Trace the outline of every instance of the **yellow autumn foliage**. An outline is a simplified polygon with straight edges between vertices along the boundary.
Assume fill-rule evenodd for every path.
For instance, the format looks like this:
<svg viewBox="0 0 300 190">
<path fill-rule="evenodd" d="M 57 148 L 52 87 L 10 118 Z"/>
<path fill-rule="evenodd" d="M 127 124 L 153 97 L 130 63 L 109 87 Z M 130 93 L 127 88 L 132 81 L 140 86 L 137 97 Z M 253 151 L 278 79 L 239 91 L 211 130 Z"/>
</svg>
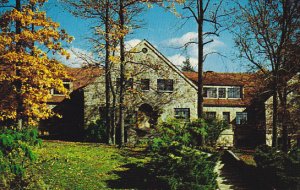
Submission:
<svg viewBox="0 0 300 190">
<path fill-rule="evenodd" d="M 62 79 L 70 79 L 65 70 L 65 67 L 51 56 L 55 54 L 60 54 L 68 58 L 69 54 L 62 46 L 61 41 L 70 42 L 74 39 L 63 30 L 59 30 L 59 24 L 46 17 L 46 12 L 39 10 L 47 0 L 28 0 L 21 3 L 23 3 L 21 12 L 14 9 L 8 10 L 0 16 L 0 121 L 19 119 L 16 112 L 18 103 L 22 103 L 23 110 L 18 116 L 27 121 L 30 125 L 35 124 L 41 119 L 45 119 L 55 115 L 46 103 L 51 97 L 51 89 L 55 89 L 67 96 L 67 91 L 63 85 Z M 21 28 L 21 32 L 17 35 L 15 28 L 16 22 L 20 22 Z M 34 25 L 35 30 L 32 31 L 32 25 Z M 16 84 L 20 84 L 19 91 Z M 36 8 L 32 11 L 32 6 Z M 17 95 L 21 98 L 17 100 Z"/>
</svg>

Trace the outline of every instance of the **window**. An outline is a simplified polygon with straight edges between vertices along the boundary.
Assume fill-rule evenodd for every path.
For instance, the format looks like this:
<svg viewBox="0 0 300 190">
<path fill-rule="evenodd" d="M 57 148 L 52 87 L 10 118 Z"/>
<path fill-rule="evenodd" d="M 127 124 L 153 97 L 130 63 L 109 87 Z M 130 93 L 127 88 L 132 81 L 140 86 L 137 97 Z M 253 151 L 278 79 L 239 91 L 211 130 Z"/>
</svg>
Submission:
<svg viewBox="0 0 300 190">
<path fill-rule="evenodd" d="M 235 86 L 237 87 L 231 86 L 222 86 L 218 87 L 210 86 L 205 86 L 203 89 L 203 97 L 206 98 L 218 98 L 222 99 L 229 98 L 242 98 L 242 87 Z"/>
<path fill-rule="evenodd" d="M 146 91 L 150 90 L 150 79 L 141 79 L 141 83 L 140 86 L 141 90 Z"/>
<path fill-rule="evenodd" d="M 124 81 L 125 85 L 125 88 L 133 88 L 133 78 L 128 78 L 130 79 L 125 80 L 127 79 L 124 79 L 125 83 Z M 117 89 L 119 89 L 121 84 L 120 78 L 118 78 L 117 77 L 116 82 Z"/>
<path fill-rule="evenodd" d="M 63 85 L 66 90 L 71 91 L 71 82 L 69 81 L 63 81 Z M 52 92 L 53 95 L 64 95 L 58 91 L 59 90 L 53 89 Z"/>
<path fill-rule="evenodd" d="M 241 124 L 246 124 L 247 122 L 247 112 L 237 112 L 236 115 L 236 124 L 240 125 Z"/>
<path fill-rule="evenodd" d="M 241 90 L 240 89 L 242 88 L 238 87 L 230 87 L 232 88 L 228 88 L 228 98 L 241 98 Z"/>
<path fill-rule="evenodd" d="M 230 123 L 230 112 L 223 112 L 223 121 L 227 123 Z"/>
<path fill-rule="evenodd" d="M 226 88 L 218 88 L 218 97 L 221 98 L 226 98 Z"/>
<path fill-rule="evenodd" d="M 217 88 L 209 87 L 210 88 L 206 87 L 204 88 L 203 89 L 204 94 L 203 97 L 212 98 L 217 98 Z"/>
<path fill-rule="evenodd" d="M 190 109 L 188 108 L 175 108 L 175 118 L 178 119 L 184 119 L 185 121 L 189 121 L 190 117 Z"/>
<path fill-rule="evenodd" d="M 216 119 L 216 112 L 205 112 L 205 115 L 207 119 Z"/>
<path fill-rule="evenodd" d="M 133 88 L 133 78 L 130 78 L 126 80 L 125 81 L 126 88 Z"/>
<path fill-rule="evenodd" d="M 157 79 L 157 87 L 158 91 L 173 91 L 173 80 L 171 79 Z"/>
</svg>

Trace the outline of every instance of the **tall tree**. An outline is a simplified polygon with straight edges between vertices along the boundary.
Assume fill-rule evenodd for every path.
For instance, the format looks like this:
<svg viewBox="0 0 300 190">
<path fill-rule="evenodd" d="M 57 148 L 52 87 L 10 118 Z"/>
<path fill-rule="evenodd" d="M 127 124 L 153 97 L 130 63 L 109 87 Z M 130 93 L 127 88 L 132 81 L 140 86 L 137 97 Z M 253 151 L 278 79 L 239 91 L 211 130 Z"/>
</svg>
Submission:
<svg viewBox="0 0 300 190">
<path fill-rule="evenodd" d="M 106 106 L 105 116 L 107 131 L 107 136 L 111 136 L 111 142 L 115 142 L 115 119 L 118 115 L 118 126 L 120 137 L 119 143 L 124 144 L 125 140 L 124 135 L 124 116 L 124 99 L 126 88 L 125 68 L 126 60 L 125 62 L 126 53 L 124 43 L 125 45 L 125 36 L 129 34 L 134 29 L 138 27 L 136 16 L 142 11 L 139 0 L 125 1 L 97 0 L 98 1 L 90 0 L 82 0 L 78 1 L 70 0 L 64 0 L 67 4 L 72 6 L 68 8 L 75 16 L 80 16 L 80 17 L 93 19 L 98 23 L 93 26 L 93 30 L 95 31 L 95 36 L 89 38 L 95 45 L 96 53 L 104 55 L 105 59 L 105 88 Z M 118 67 L 119 72 L 113 73 L 118 75 L 118 84 L 119 86 L 117 92 L 113 85 L 112 72 L 119 63 L 119 69 Z M 115 108 L 116 104 L 118 103 L 118 109 Z M 118 114 L 114 113 L 117 109 Z M 105 51 L 103 52 L 103 47 L 105 47 Z M 118 102 L 116 102 L 117 97 L 118 98 Z M 112 94 L 112 100 L 110 97 Z"/>
<path fill-rule="evenodd" d="M 126 31 L 125 26 L 125 11 L 124 0 L 119 0 L 119 13 L 118 11 L 119 17 L 119 21 L 120 33 L 119 37 L 120 47 L 120 81 L 119 108 L 119 120 L 120 138 L 120 146 L 122 146 L 125 142 L 125 138 L 124 134 L 125 130 L 124 113 L 124 102 L 125 78 L 125 66 L 124 68 L 125 60 L 125 51 L 124 38 L 128 31 Z"/>
<path fill-rule="evenodd" d="M 241 57 L 246 58 L 254 67 L 262 72 L 269 84 L 269 91 L 273 97 L 273 101 L 272 144 L 273 148 L 278 146 L 278 124 L 281 123 L 282 128 L 283 150 L 287 150 L 287 137 L 288 133 L 285 119 L 287 118 L 286 105 L 288 92 L 287 87 L 288 81 L 299 67 L 299 62 L 297 57 L 298 55 L 294 52 L 300 29 L 300 18 L 297 12 L 299 8 L 299 2 L 290 0 L 271 0 L 267 1 L 263 0 L 250 0 L 245 4 L 237 3 L 238 7 L 241 11 L 237 13 L 234 31 L 236 44 L 241 53 Z M 278 117 L 279 110 L 282 117 Z"/>
<path fill-rule="evenodd" d="M 66 4 L 72 6 L 67 6 L 67 9 L 74 15 L 85 19 L 89 19 L 93 20 L 95 24 L 92 28 L 94 35 L 93 37 L 89 37 L 88 39 L 93 42 L 94 53 L 98 55 L 104 55 L 104 61 L 101 56 L 98 62 L 104 62 L 105 78 L 105 111 L 104 117 L 106 129 L 107 143 L 115 143 L 113 128 L 112 121 L 110 116 L 111 112 L 111 86 L 111 64 L 110 59 L 113 46 L 112 42 L 117 39 L 113 39 L 113 35 L 114 19 L 114 10 L 115 4 L 110 0 L 81 0 L 77 1 L 71 0 L 63 0 Z M 97 63 L 97 65 L 102 65 L 101 63 Z M 95 64 L 94 63 L 87 63 L 89 64 Z"/>
<path fill-rule="evenodd" d="M 221 31 L 222 27 L 220 19 L 224 18 L 230 13 L 221 13 L 221 7 L 223 3 L 223 0 L 216 2 L 209 0 L 188 0 L 184 1 L 180 1 L 183 2 L 183 10 L 185 10 L 189 13 L 188 16 L 184 16 L 182 17 L 188 19 L 192 18 L 195 22 L 197 26 L 198 34 L 198 41 L 191 41 L 184 45 L 186 47 L 191 44 L 197 44 L 198 48 L 198 99 L 197 108 L 198 118 L 203 117 L 203 66 L 205 58 L 204 51 L 204 46 L 214 41 L 212 39 L 208 39 L 207 36 L 219 36 Z M 204 30 L 205 24 L 211 24 L 207 31 Z"/>
<path fill-rule="evenodd" d="M 50 92 L 53 88 L 65 94 L 68 92 L 64 89 L 62 79 L 69 78 L 64 70 L 64 66 L 55 59 L 48 56 L 47 52 L 58 53 L 68 57 L 68 53 L 63 49 L 60 41 L 71 41 L 72 37 L 68 36 L 64 30 L 58 30 L 59 24 L 55 23 L 51 19 L 46 17 L 46 13 L 40 10 L 46 0 L 32 0 L 24 1 L 16 0 L 15 2 L 11 1 L 2 2 L 1 6 L 6 8 L 0 18 L 0 49 L 2 50 L 0 53 L 1 73 L 0 77 L 1 89 L 1 95 L 6 96 L 0 100 L 0 120 L 15 120 L 19 128 L 23 127 L 23 123 L 31 125 L 34 124 L 40 119 L 46 119 L 54 114 L 47 105 L 47 101 L 51 96 Z M 34 42 L 38 42 L 39 46 L 33 46 Z M 36 7 L 33 11 L 32 7 Z"/>
<path fill-rule="evenodd" d="M 139 7 L 139 3 L 143 2 L 142 1 L 136 0 L 119 0 L 118 3 L 119 7 L 118 11 L 119 21 L 119 36 L 120 58 L 120 65 L 119 76 L 120 80 L 119 99 L 119 122 L 120 140 L 119 144 L 120 146 L 124 145 L 125 141 L 125 104 L 124 104 L 126 89 L 127 78 L 125 78 L 126 53 L 125 48 L 125 38 L 129 33 L 129 25 L 133 21 L 134 17 L 138 15 L 143 9 Z"/>
</svg>

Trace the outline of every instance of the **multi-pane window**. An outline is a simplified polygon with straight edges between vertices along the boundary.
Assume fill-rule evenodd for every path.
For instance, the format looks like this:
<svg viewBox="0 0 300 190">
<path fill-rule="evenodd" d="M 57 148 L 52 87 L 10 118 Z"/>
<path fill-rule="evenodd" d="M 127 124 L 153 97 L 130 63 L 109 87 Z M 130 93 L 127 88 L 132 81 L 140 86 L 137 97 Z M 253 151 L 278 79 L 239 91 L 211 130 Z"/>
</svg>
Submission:
<svg viewBox="0 0 300 190">
<path fill-rule="evenodd" d="M 175 118 L 180 119 L 185 119 L 183 120 L 189 121 L 190 117 L 190 109 L 188 108 L 175 108 Z"/>
<path fill-rule="evenodd" d="M 227 123 L 230 123 L 230 112 L 223 112 L 223 121 Z"/>
<path fill-rule="evenodd" d="M 228 98 L 241 98 L 241 90 L 240 89 L 242 88 L 238 87 L 230 87 L 232 88 L 228 88 Z"/>
<path fill-rule="evenodd" d="M 205 114 L 206 118 L 211 119 L 216 119 L 216 112 L 205 112 Z"/>
<path fill-rule="evenodd" d="M 141 79 L 141 83 L 140 86 L 141 90 L 146 91 L 150 90 L 150 79 Z"/>
<path fill-rule="evenodd" d="M 157 79 L 157 87 L 158 91 L 173 91 L 173 80 L 171 79 Z"/>
<path fill-rule="evenodd" d="M 204 95 L 202 96 L 209 98 L 217 98 L 217 88 L 211 87 L 204 87 L 203 89 Z"/>
<path fill-rule="evenodd" d="M 218 88 L 218 97 L 221 98 L 226 98 L 226 88 Z"/>
<path fill-rule="evenodd" d="M 220 99 L 227 98 L 242 98 L 242 92 L 241 87 L 236 86 L 236 87 L 229 86 L 215 87 L 213 87 L 207 86 L 203 88 L 203 97 L 206 98 L 222 98 Z"/>
<path fill-rule="evenodd" d="M 247 112 L 237 112 L 236 115 L 236 124 L 240 124 L 238 125 L 242 124 L 246 124 L 247 122 Z"/>
</svg>

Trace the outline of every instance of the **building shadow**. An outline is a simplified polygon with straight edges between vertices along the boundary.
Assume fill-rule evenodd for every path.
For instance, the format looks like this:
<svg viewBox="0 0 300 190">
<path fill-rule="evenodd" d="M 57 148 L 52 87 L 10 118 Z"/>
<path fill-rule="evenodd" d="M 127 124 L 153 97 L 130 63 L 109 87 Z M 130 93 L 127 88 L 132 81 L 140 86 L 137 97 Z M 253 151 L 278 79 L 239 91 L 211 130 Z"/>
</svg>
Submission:
<svg viewBox="0 0 300 190">
<path fill-rule="evenodd" d="M 119 178 L 115 180 L 111 180 L 107 181 L 107 185 L 109 188 L 116 189 L 147 189 L 151 190 L 162 189 L 168 189 L 168 187 L 162 182 L 154 176 L 150 174 L 150 172 L 148 164 L 143 164 L 142 166 L 137 164 L 127 164 L 121 167 L 125 169 L 122 171 L 114 171 L 113 173 L 117 175 Z"/>
<path fill-rule="evenodd" d="M 220 176 L 222 176 L 223 184 L 230 186 L 230 189 L 235 190 L 270 190 L 270 188 L 266 185 L 268 184 L 264 184 L 262 179 L 260 179 L 261 175 L 257 173 L 258 171 L 255 166 L 251 166 L 244 163 L 245 162 L 235 160 L 232 156 L 225 152 L 222 156 L 221 160 L 224 165 L 221 170 L 220 172 Z"/>
</svg>

